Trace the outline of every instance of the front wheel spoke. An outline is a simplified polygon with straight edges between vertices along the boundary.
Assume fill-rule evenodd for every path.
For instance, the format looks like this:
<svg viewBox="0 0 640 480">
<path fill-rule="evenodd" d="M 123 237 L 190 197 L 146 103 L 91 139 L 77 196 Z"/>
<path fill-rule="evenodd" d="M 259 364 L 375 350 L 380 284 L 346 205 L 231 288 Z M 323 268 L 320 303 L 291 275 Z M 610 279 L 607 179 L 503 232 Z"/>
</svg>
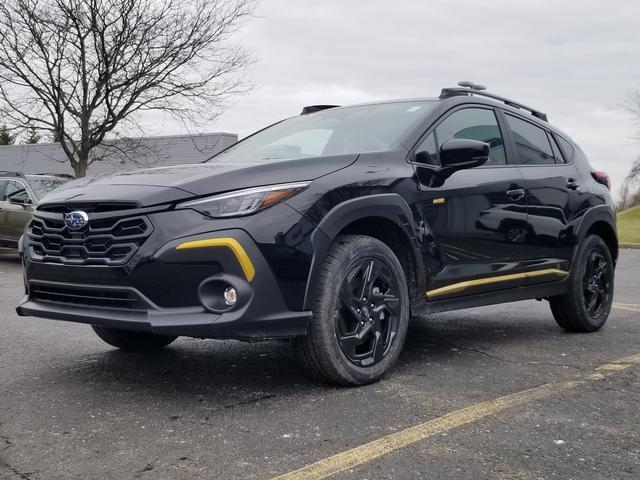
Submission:
<svg viewBox="0 0 640 480">
<path fill-rule="evenodd" d="M 375 285 L 377 281 L 380 277 L 382 272 L 382 266 L 380 262 L 376 260 L 372 259 L 369 264 L 367 268 L 364 280 L 365 284 L 365 288 L 363 289 L 363 293 L 362 298 L 370 298 L 374 296 L 376 291 Z"/>
<path fill-rule="evenodd" d="M 356 348 L 362 343 L 362 339 L 357 335 L 352 335 L 342 336 L 339 340 L 341 346 L 346 355 L 352 358 L 355 356 Z"/>
<path fill-rule="evenodd" d="M 339 297 L 344 306 L 347 308 L 355 315 L 357 314 L 357 309 L 356 304 L 357 298 L 353 295 L 353 291 L 346 281 L 342 286 L 339 292 Z"/>
<path fill-rule="evenodd" d="M 375 336 L 373 350 L 373 357 L 374 363 L 379 362 L 384 357 L 384 353 L 385 347 L 384 337 L 380 331 L 376 331 Z"/>
</svg>

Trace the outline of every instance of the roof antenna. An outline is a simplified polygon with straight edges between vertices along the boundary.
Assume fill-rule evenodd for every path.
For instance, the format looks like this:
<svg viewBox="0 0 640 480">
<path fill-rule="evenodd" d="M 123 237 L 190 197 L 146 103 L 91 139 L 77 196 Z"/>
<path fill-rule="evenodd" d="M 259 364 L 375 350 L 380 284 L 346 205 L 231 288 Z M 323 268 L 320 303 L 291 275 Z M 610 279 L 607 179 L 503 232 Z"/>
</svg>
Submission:
<svg viewBox="0 0 640 480">
<path fill-rule="evenodd" d="M 474 84 L 473 82 L 469 81 L 459 81 L 457 85 L 464 88 L 468 88 L 474 90 L 483 91 L 481 90 L 486 90 L 486 86 L 478 84 Z"/>
</svg>

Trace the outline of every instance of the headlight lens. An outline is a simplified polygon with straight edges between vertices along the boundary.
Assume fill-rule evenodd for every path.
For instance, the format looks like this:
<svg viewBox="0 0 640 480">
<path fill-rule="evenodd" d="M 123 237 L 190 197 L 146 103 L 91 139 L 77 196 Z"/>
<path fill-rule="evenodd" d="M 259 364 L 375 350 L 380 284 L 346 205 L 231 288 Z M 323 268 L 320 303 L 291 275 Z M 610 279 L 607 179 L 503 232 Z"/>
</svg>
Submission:
<svg viewBox="0 0 640 480">
<path fill-rule="evenodd" d="M 306 188 L 311 182 L 298 182 L 293 183 L 268 186 L 245 189 L 179 204 L 176 208 L 187 208 L 195 210 L 205 215 L 216 218 L 225 217 L 242 216 L 249 215 L 283 200 Z"/>
</svg>

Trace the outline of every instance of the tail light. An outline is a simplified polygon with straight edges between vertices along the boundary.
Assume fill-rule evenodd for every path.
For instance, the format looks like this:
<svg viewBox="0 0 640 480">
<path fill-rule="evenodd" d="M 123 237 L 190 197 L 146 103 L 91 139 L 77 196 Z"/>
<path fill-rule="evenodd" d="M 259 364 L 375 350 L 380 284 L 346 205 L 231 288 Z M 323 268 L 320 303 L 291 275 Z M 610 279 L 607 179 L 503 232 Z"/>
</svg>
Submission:
<svg viewBox="0 0 640 480">
<path fill-rule="evenodd" d="M 610 190 L 611 188 L 611 182 L 609 177 L 606 173 L 602 172 L 593 171 L 591 174 L 595 181 L 605 186 Z"/>
</svg>

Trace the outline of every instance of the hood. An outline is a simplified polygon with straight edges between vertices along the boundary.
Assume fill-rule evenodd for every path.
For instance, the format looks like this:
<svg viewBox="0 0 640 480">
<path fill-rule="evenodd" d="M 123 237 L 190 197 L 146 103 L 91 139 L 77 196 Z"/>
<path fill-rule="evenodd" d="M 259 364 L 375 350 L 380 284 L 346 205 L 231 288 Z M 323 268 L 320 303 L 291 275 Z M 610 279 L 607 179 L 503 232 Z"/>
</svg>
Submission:
<svg viewBox="0 0 640 480">
<path fill-rule="evenodd" d="M 242 163 L 225 163 L 221 161 L 195 164 L 186 164 L 129 171 L 79 179 L 65 184 L 47 195 L 41 203 L 92 202 L 114 201 L 135 202 L 143 206 L 172 202 L 195 196 L 201 196 L 257 186 L 312 180 L 348 166 L 357 159 L 357 154 L 274 161 L 267 163 L 250 162 Z"/>
</svg>

